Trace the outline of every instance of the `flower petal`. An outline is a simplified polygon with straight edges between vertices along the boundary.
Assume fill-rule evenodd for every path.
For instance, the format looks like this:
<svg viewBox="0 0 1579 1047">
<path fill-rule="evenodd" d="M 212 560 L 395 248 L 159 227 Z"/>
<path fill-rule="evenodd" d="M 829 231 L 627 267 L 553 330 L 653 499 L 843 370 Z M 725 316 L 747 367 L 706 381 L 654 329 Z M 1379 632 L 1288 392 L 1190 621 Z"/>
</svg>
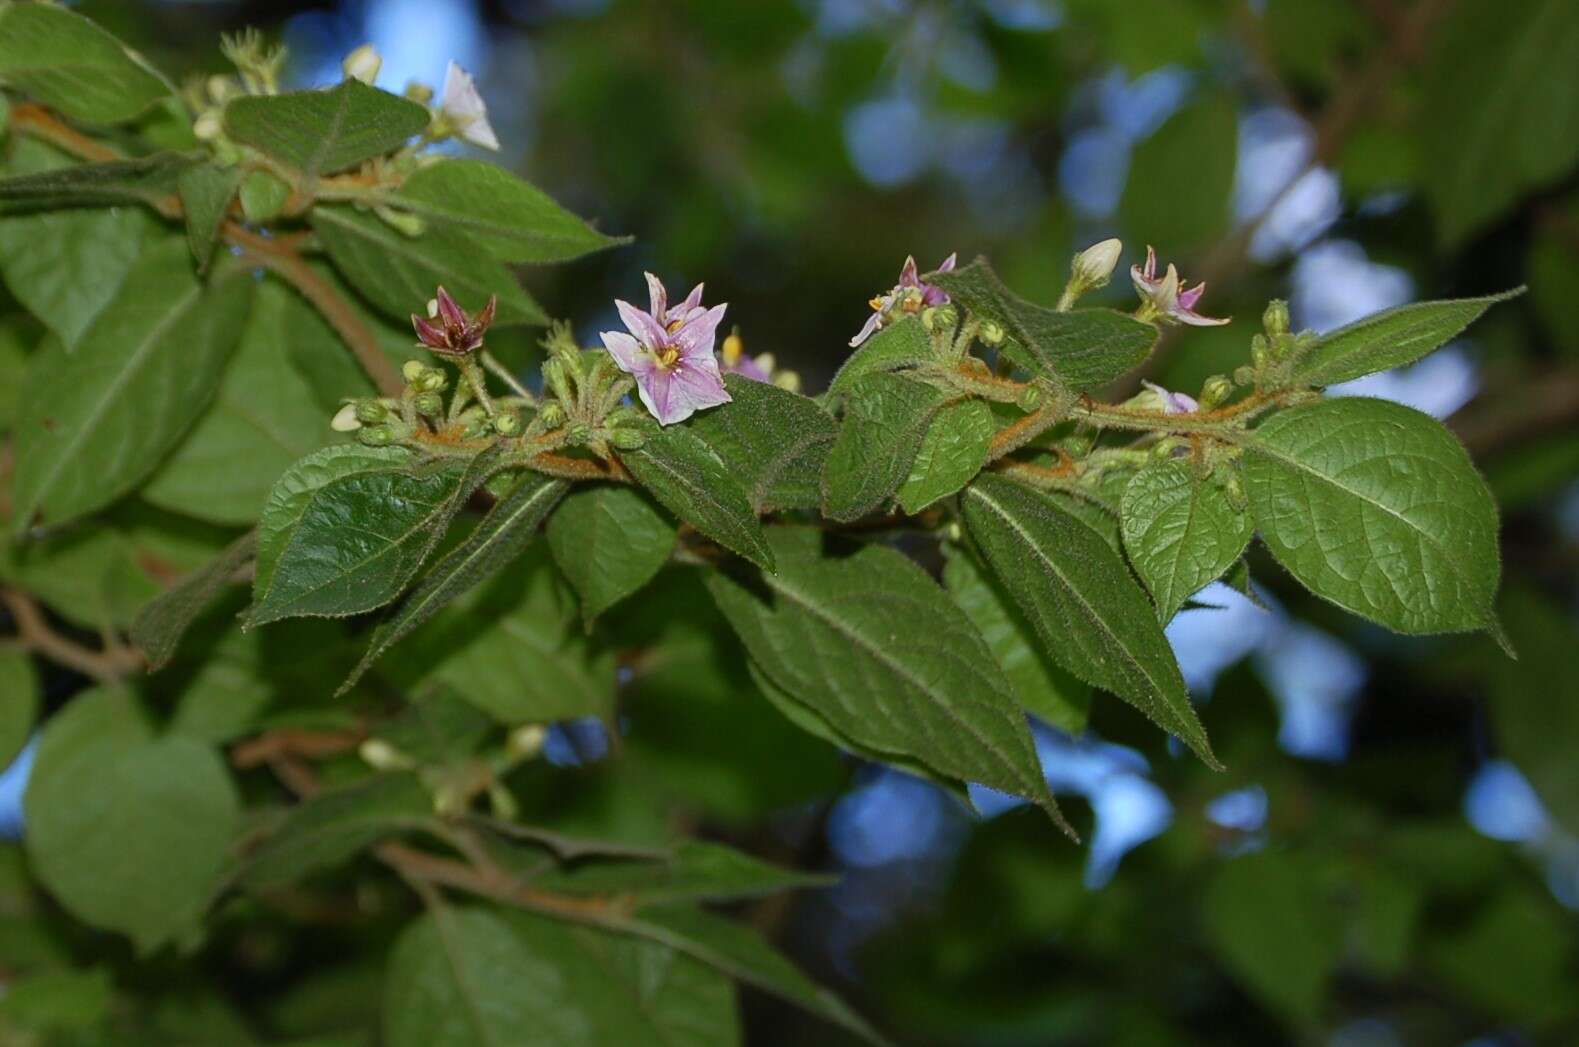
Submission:
<svg viewBox="0 0 1579 1047">
<path fill-rule="evenodd" d="M 467 322 L 466 314 L 441 284 L 437 289 L 436 299 L 439 316 L 447 327 L 464 327 Z"/>
<path fill-rule="evenodd" d="M 941 272 L 949 272 L 955 269 L 957 262 L 957 252 L 949 255 L 938 267 L 936 271 Z"/>
<path fill-rule="evenodd" d="M 667 336 L 660 323 L 653 316 L 638 309 L 623 300 L 616 300 L 615 304 L 621 318 L 626 326 L 642 345 L 650 349 L 666 344 Z"/>
<path fill-rule="evenodd" d="M 668 304 L 666 288 L 659 278 L 649 271 L 644 274 L 649 289 L 650 307 L 650 314 L 662 324 L 668 311 Z"/>
<path fill-rule="evenodd" d="M 657 364 L 650 355 L 633 336 L 624 332 L 608 331 L 600 335 L 606 349 L 619 367 L 627 373 L 640 377 L 653 369 Z"/>
<path fill-rule="evenodd" d="M 882 312 L 874 311 L 867 319 L 858 333 L 849 342 L 849 346 L 853 348 L 859 346 L 873 334 L 881 328 L 883 320 Z"/>
<path fill-rule="evenodd" d="M 688 320 L 671 337 L 671 343 L 679 347 L 682 358 L 689 360 L 704 357 L 716 367 L 713 355 L 717 329 L 725 314 L 727 302 L 715 306 Z"/>
<path fill-rule="evenodd" d="M 917 265 L 913 256 L 907 256 L 901 271 L 898 286 L 903 287 L 919 287 L 920 283 Z"/>
</svg>

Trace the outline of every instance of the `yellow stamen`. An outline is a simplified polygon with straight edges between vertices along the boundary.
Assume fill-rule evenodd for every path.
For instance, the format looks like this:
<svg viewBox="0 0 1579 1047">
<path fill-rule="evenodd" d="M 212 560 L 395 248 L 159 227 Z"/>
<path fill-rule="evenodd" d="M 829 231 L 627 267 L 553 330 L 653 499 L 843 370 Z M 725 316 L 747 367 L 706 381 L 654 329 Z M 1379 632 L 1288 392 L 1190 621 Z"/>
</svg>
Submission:
<svg viewBox="0 0 1579 1047">
<path fill-rule="evenodd" d="M 675 364 L 679 357 L 679 350 L 675 347 L 667 347 L 657 353 L 657 362 L 664 367 L 671 367 Z"/>
<path fill-rule="evenodd" d="M 729 367 L 735 366 L 743 353 L 743 340 L 738 334 L 732 333 L 724 340 L 721 352 L 725 365 Z"/>
<path fill-rule="evenodd" d="M 869 306 L 875 311 L 882 311 L 884 304 L 883 298 L 880 296 L 875 296 L 869 300 Z"/>
</svg>

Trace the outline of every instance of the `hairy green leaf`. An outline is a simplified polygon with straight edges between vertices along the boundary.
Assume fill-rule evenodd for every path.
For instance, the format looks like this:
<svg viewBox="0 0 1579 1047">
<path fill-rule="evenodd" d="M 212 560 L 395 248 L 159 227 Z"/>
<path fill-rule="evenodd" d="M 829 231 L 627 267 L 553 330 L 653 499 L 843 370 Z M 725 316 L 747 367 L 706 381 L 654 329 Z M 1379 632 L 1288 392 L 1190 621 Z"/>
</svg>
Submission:
<svg viewBox="0 0 1579 1047">
<path fill-rule="evenodd" d="M 139 203 L 158 207 L 179 190 L 185 176 L 196 170 L 204 170 L 193 157 L 165 152 L 132 159 L 58 166 L 0 179 L 0 203 L 6 213 L 83 206 L 106 206 L 123 203 Z"/>
<path fill-rule="evenodd" d="M 776 866 L 724 845 L 698 840 L 684 840 L 662 859 L 591 859 L 532 878 L 534 888 L 568 894 L 616 894 L 629 897 L 642 906 L 706 899 L 723 900 L 751 898 L 785 891 L 829 886 L 833 878 Z"/>
<path fill-rule="evenodd" d="M 843 522 L 855 520 L 881 507 L 908 479 L 927 432 L 951 395 L 942 389 L 892 373 L 876 371 L 855 381 L 848 387 L 849 397 L 840 430 L 825 460 L 822 482 L 823 512 L 832 519 Z"/>
<path fill-rule="evenodd" d="M 1384 400 L 1349 397 L 1314 402 L 1277 413 L 1253 431 L 1244 443 L 1243 482 L 1261 537 L 1281 564 L 1313 592 L 1354 613 L 1408 634 L 1474 630 L 1489 625 L 1500 572 L 1496 505 L 1464 449 L 1444 427 L 1421 412 Z"/>
<path fill-rule="evenodd" d="M 909 475 L 896 494 L 901 507 L 907 514 L 916 514 L 937 501 L 962 489 L 986 464 L 995 427 L 993 414 L 985 402 L 972 399 L 946 406 L 937 414 L 928 428 L 912 464 Z"/>
<path fill-rule="evenodd" d="M 339 617 L 375 609 L 396 598 L 442 537 L 455 513 L 480 482 L 488 463 L 482 455 L 466 464 L 450 459 L 413 465 L 407 452 L 376 458 L 358 454 L 328 455 L 321 451 L 293 467 L 275 487 L 259 523 L 258 565 L 249 622 L 253 627 L 286 617 L 305 615 Z"/>
<path fill-rule="evenodd" d="M 537 530 L 570 486 L 566 481 L 526 471 L 459 546 L 450 551 L 430 569 L 389 617 L 379 624 L 360 663 L 338 690 L 340 694 L 352 687 L 379 657 L 457 597 L 491 577 L 516 558 L 536 536 Z"/>
<path fill-rule="evenodd" d="M 276 480 L 295 462 L 322 445 L 330 434 L 328 417 L 318 406 L 307 379 L 298 371 L 285 347 L 295 343 L 320 323 L 304 301 L 281 284 L 268 280 L 258 285 L 238 348 L 225 371 L 213 403 L 141 491 L 145 500 L 168 510 L 225 525 L 245 526 L 256 520 Z M 344 352 L 338 345 L 314 345 L 314 350 Z"/>
<path fill-rule="evenodd" d="M 811 508 L 818 504 L 823 462 L 837 433 L 836 423 L 814 400 L 775 386 L 732 374 L 724 377 L 733 401 L 695 414 L 684 425 L 700 437 L 747 488 L 750 502 L 758 513 Z"/>
<path fill-rule="evenodd" d="M 1135 474 L 1124 490 L 1121 519 L 1123 542 L 1131 564 L 1152 595 L 1160 621 L 1167 623 L 1193 594 L 1222 575 L 1241 557 L 1255 529 L 1249 514 L 1233 505 L 1221 485 L 1198 475 L 1188 462 L 1174 460 L 1146 466 Z"/>
<path fill-rule="evenodd" d="M 244 176 L 238 188 L 238 197 L 244 216 L 249 222 L 262 223 L 277 217 L 289 200 L 291 189 L 290 185 L 275 174 L 262 169 L 254 169 Z"/>
<path fill-rule="evenodd" d="M 632 474 L 665 508 L 709 538 L 770 571 L 774 562 L 746 487 L 702 438 L 684 426 L 650 427 L 641 449 L 620 452 L 620 459 Z"/>
<path fill-rule="evenodd" d="M 1096 531 L 1055 502 L 1008 479 L 988 473 L 977 478 L 962 498 L 966 526 L 989 566 L 1034 627 L 1050 656 L 1076 677 L 1117 694 L 1192 748 L 1209 766 L 1218 767 L 1152 605 L 1121 558 Z"/>
<path fill-rule="evenodd" d="M 172 91 L 168 83 L 137 55 L 93 22 L 61 6 L 38 3 L 11 3 L 0 7 L 0 81 L 42 102 L 71 119 L 100 124 L 120 123 L 136 117 Z"/>
<path fill-rule="evenodd" d="M 188 242 L 200 271 L 206 270 L 212 256 L 219 231 L 242 177 L 240 167 L 224 168 L 209 164 L 199 164 L 182 171 L 177 184 L 185 219 Z"/>
<path fill-rule="evenodd" d="M 392 202 L 434 226 L 451 229 L 502 262 L 535 263 L 564 261 L 629 241 L 629 237 L 613 237 L 600 233 L 531 184 L 496 165 L 478 160 L 451 158 L 424 165 L 404 181 Z"/>
<path fill-rule="evenodd" d="M 348 77 L 330 89 L 287 92 L 274 95 L 246 95 L 232 99 L 224 109 L 224 131 L 232 141 L 252 147 L 310 178 L 340 171 L 399 148 L 427 127 L 430 117 L 426 107 Z"/>
<path fill-rule="evenodd" d="M 732 1047 L 739 1039 L 731 984 L 694 960 L 661 945 L 565 925 L 525 913 L 478 907 L 439 907 L 413 922 L 398 940 L 391 955 L 384 997 L 384 1036 L 391 1047 L 547 1047 L 568 1044 L 664 1044 L 679 1047 Z"/>
<path fill-rule="evenodd" d="M 57 342 L 36 356 L 28 374 L 33 395 L 24 403 L 17 427 L 17 462 L 14 489 L 16 526 L 21 531 L 41 516 L 43 525 L 54 526 L 106 505 L 132 489 L 152 471 L 198 417 L 212 397 L 244 324 L 253 287 L 238 277 L 203 286 L 195 279 L 184 243 L 170 241 L 143 257 L 73 352 Z"/>
<path fill-rule="evenodd" d="M 823 559 L 799 537 L 770 531 L 779 573 L 762 577 L 768 600 L 721 573 L 709 579 L 709 589 L 767 679 L 826 719 L 836 731 L 871 749 L 911 756 L 945 776 L 979 782 L 1033 800 L 1061 825 L 1065 824 L 1042 778 L 1029 730 L 1010 686 L 978 632 L 919 567 L 894 550 L 873 545 L 844 560 Z"/>
<path fill-rule="evenodd" d="M 571 493 L 548 520 L 547 536 L 556 564 L 580 596 L 582 618 L 589 622 L 647 584 L 668 560 L 676 541 L 676 527 L 641 493 L 624 486 L 599 485 Z"/>
<path fill-rule="evenodd" d="M 141 208 L 75 208 L 67 210 L 0 216 L 0 275 L 15 298 L 62 339 L 68 349 L 74 346 L 93 319 L 114 296 L 125 277 L 143 254 L 144 239 L 155 220 Z M 8 173 L 23 175 L 62 169 L 71 163 L 68 157 L 33 139 L 21 138 L 9 144 Z"/>
<path fill-rule="evenodd" d="M 907 316 L 877 332 L 852 353 L 841 366 L 829 386 L 830 393 L 848 393 L 857 380 L 871 373 L 905 369 L 932 360 L 934 353 L 930 337 L 923 327 L 918 317 Z"/>
<path fill-rule="evenodd" d="M 548 319 L 536 302 L 522 289 L 505 264 L 475 249 L 465 238 L 447 230 L 430 229 L 418 236 L 407 236 L 373 216 L 340 206 L 315 206 L 310 221 L 338 270 L 363 294 L 392 317 L 404 321 L 412 312 L 419 312 L 441 283 L 468 309 L 479 309 L 490 295 L 498 295 L 496 324 L 544 324 Z"/>
<path fill-rule="evenodd" d="M 943 579 L 948 592 L 980 632 L 1013 687 L 1019 702 L 1027 711 L 1071 734 L 1079 734 L 1087 727 L 1092 689 L 1067 673 L 1042 651 L 1034 629 L 1003 588 L 970 553 L 954 545 L 947 545 Z"/>
<path fill-rule="evenodd" d="M 1376 313 L 1321 336 L 1300 358 L 1294 369 L 1294 380 L 1300 384 L 1320 386 L 1331 385 L 1414 362 L 1457 336 L 1491 305 L 1520 295 L 1522 288 L 1500 294 L 1476 298 L 1415 303 Z"/>
<path fill-rule="evenodd" d="M 1022 300 L 1005 287 L 983 258 L 961 269 L 929 276 L 927 280 L 948 292 L 953 300 L 979 319 L 997 321 L 1016 344 L 1016 356 L 1033 365 L 1036 373 L 1056 379 L 1074 390 L 1082 391 L 1106 384 L 1128 372 L 1146 358 L 1157 338 L 1155 327 L 1108 308 L 1078 309 L 1063 313 Z"/>
<path fill-rule="evenodd" d="M 242 856 L 233 873 L 235 882 L 248 890 L 269 890 L 288 886 L 318 872 L 341 865 L 382 839 L 426 826 L 433 820 L 433 800 L 414 773 L 389 773 L 318 793 L 290 809 L 257 845 Z"/>
<path fill-rule="evenodd" d="M 203 909 L 239 823 L 239 800 L 223 763 L 212 749 L 191 739 L 173 736 L 154 741 L 127 693 L 96 690 L 76 697 L 45 729 L 25 799 L 28 855 L 40 880 L 73 914 L 91 925 L 127 934 L 141 951 L 147 952 L 193 926 Z"/>
<path fill-rule="evenodd" d="M 142 651 L 151 671 L 167 665 L 188 628 L 219 596 L 229 585 L 236 584 L 235 574 L 255 558 L 257 540 L 256 531 L 249 531 L 208 564 L 185 577 L 166 592 L 143 607 L 131 626 L 131 639 Z"/>
</svg>

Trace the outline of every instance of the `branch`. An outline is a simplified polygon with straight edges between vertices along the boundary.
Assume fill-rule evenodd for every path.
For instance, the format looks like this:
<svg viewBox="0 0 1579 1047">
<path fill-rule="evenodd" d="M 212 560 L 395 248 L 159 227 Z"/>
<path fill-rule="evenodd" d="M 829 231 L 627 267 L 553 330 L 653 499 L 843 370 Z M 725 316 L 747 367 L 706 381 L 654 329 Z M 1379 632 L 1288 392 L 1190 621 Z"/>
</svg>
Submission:
<svg viewBox="0 0 1579 1047">
<path fill-rule="evenodd" d="M 95 162 L 107 162 L 125 158 L 118 150 L 85 135 L 66 124 L 44 107 L 34 103 L 22 103 L 12 106 L 9 121 L 12 130 L 41 139 L 80 159 Z"/>
<path fill-rule="evenodd" d="M 398 396 L 404 385 L 399 374 L 380 346 L 375 335 L 358 312 L 335 288 L 316 273 L 289 245 L 257 234 L 234 222 L 226 222 L 223 232 L 226 241 L 243 249 L 242 260 L 270 270 L 288 282 L 316 308 L 337 332 L 383 395 Z"/>
<path fill-rule="evenodd" d="M 6 588 L 0 590 L 0 602 L 4 603 L 16 626 L 18 640 L 22 646 L 56 663 L 86 675 L 101 683 L 115 683 L 141 668 L 143 663 L 141 655 L 131 648 L 120 646 L 99 650 L 84 646 L 55 631 L 49 624 L 36 602 L 20 590 Z"/>
</svg>

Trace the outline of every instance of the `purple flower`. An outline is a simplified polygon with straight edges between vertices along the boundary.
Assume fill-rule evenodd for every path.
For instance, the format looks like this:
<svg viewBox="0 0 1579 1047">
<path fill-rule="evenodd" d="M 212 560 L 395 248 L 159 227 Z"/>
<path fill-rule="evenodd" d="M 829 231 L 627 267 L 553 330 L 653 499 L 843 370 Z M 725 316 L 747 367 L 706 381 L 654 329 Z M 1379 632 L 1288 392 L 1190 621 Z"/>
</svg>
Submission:
<svg viewBox="0 0 1579 1047">
<path fill-rule="evenodd" d="M 600 334 L 605 347 L 621 369 L 635 377 L 641 401 L 663 426 L 682 421 L 696 411 L 731 401 L 724 387 L 714 349 L 716 331 L 727 307 L 724 303 L 708 309 L 700 305 L 702 286 L 698 285 L 684 301 L 671 309 L 663 283 L 648 273 L 651 311 L 646 313 L 619 299 L 615 304 L 629 333 L 611 331 Z"/>
<path fill-rule="evenodd" d="M 869 303 L 874 312 L 850 343 L 850 347 L 857 347 L 878 330 L 893 322 L 902 314 L 915 314 L 926 308 L 948 303 L 951 299 L 943 289 L 921 282 L 914 256 L 908 256 L 900 274 L 899 283 L 887 294 L 874 297 Z M 937 268 L 940 273 L 955 269 L 957 254 L 950 254 Z"/>
<path fill-rule="evenodd" d="M 1198 410 L 1199 405 L 1195 398 L 1183 393 L 1169 391 L 1163 387 L 1152 382 L 1143 380 L 1142 385 L 1159 397 L 1162 403 L 1162 409 L 1165 414 L 1177 414 L 1192 413 Z"/>
<path fill-rule="evenodd" d="M 744 355 L 744 343 L 737 328 L 724 341 L 720 354 L 724 373 L 738 374 L 750 380 L 766 383 L 772 382 L 776 361 L 772 353 L 763 353 L 754 358 Z"/>
<path fill-rule="evenodd" d="M 1206 286 L 1203 281 L 1192 288 L 1185 288 L 1175 266 L 1170 263 L 1164 275 L 1159 278 L 1156 273 L 1156 258 L 1154 249 L 1149 246 L 1145 268 L 1137 265 L 1131 266 L 1131 275 L 1137 292 L 1142 299 L 1142 319 L 1163 319 L 1195 326 L 1223 325 L 1231 321 L 1227 318 L 1211 318 L 1195 312 L 1194 307 L 1204 292 Z"/>
<path fill-rule="evenodd" d="M 438 353 L 449 355 L 466 355 L 481 347 L 484 335 L 494 318 L 496 307 L 496 296 L 491 295 L 485 306 L 473 317 L 467 314 L 440 285 L 434 301 L 430 303 L 428 319 L 412 313 L 411 320 L 421 344 Z"/>
</svg>

